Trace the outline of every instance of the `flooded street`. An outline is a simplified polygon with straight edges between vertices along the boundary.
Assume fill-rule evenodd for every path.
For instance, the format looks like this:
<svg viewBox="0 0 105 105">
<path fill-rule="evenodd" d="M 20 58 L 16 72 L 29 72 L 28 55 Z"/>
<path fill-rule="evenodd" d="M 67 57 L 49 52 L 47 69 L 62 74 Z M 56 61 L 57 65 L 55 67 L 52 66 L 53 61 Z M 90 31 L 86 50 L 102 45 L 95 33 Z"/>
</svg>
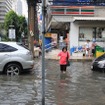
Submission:
<svg viewBox="0 0 105 105">
<path fill-rule="evenodd" d="M 58 61 L 52 60 L 46 60 L 46 66 L 45 64 L 46 71 L 45 76 L 46 74 L 45 85 L 45 98 L 46 104 L 44 105 L 105 105 L 105 75 L 104 73 L 96 72 L 92 72 L 90 69 L 91 62 L 72 62 L 70 67 L 67 68 L 67 72 L 66 74 L 62 74 L 60 73 Z M 41 105 L 41 80 L 41 70 L 40 61 L 38 61 L 35 66 L 35 70 L 33 72 L 25 74 L 19 75 L 21 76 L 14 76 L 12 77 L 0 74 L 0 105 Z"/>
</svg>

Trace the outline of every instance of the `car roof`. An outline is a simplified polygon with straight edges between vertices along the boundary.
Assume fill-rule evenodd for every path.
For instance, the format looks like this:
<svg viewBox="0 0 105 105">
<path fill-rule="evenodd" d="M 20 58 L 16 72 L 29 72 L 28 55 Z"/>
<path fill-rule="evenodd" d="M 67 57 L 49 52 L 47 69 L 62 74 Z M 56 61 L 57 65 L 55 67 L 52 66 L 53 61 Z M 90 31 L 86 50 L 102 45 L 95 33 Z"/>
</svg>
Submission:
<svg viewBox="0 0 105 105">
<path fill-rule="evenodd" d="M 7 44 L 16 44 L 18 42 L 0 42 L 0 43 Z"/>
<path fill-rule="evenodd" d="M 0 43 L 9 45 L 13 46 L 17 46 L 18 43 L 16 42 L 0 42 Z"/>
<path fill-rule="evenodd" d="M 21 43 L 15 42 L 0 42 L 0 43 L 10 45 L 14 47 L 16 47 L 20 49 L 25 49 L 21 46 L 18 45 Z"/>
</svg>

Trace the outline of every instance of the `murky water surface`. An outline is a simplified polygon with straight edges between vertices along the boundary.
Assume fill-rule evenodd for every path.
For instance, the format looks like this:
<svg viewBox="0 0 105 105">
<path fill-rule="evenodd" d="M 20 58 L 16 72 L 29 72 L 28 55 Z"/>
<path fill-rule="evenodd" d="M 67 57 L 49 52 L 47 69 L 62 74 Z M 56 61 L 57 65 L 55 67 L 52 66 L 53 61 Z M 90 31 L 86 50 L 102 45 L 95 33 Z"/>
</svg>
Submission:
<svg viewBox="0 0 105 105">
<path fill-rule="evenodd" d="M 45 83 L 45 98 L 46 104 L 44 105 L 105 105 L 105 75 L 104 73 L 96 72 L 92 72 L 90 69 L 91 62 L 72 62 L 70 67 L 67 68 L 67 72 L 66 74 L 62 74 L 60 73 L 58 61 L 46 60 L 46 66 L 45 64 L 46 71 L 45 76 L 46 74 Z M 41 78 L 41 66 L 40 61 L 38 61 L 35 66 L 35 67 L 34 71 L 29 73 L 18 76 L 13 76 L 13 77 L 0 74 L 0 105 L 41 105 L 41 91 L 42 91 L 41 87 L 42 83 Z"/>
</svg>

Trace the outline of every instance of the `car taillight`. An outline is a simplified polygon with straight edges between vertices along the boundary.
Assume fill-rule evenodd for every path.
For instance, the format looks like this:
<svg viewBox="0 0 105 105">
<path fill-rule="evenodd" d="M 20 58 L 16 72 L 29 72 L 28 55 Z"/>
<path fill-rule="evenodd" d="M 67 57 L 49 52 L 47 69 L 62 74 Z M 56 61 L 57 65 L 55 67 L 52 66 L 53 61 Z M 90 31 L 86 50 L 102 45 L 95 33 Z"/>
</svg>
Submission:
<svg viewBox="0 0 105 105">
<path fill-rule="evenodd" d="M 28 55 L 32 55 L 31 51 L 27 51 L 26 55 L 27 54 Z"/>
<path fill-rule="evenodd" d="M 32 60 L 34 58 L 32 53 L 33 52 L 29 51 L 28 50 L 27 55 L 31 57 Z"/>
</svg>

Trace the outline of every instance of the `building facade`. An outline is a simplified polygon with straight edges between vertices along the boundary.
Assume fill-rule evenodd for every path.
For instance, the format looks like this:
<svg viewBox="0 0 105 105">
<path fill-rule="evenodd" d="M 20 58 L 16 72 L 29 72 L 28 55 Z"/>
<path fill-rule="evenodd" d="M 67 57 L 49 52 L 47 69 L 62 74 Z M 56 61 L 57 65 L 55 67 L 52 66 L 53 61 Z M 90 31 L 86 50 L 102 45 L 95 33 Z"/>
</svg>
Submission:
<svg viewBox="0 0 105 105">
<path fill-rule="evenodd" d="M 26 0 L 14 0 L 13 3 L 13 8 L 12 9 L 19 15 L 25 16 L 26 20 L 28 20 L 28 6 Z"/>
<path fill-rule="evenodd" d="M 69 42 L 70 50 L 72 53 L 72 48 L 75 47 L 84 46 L 86 40 L 90 40 L 91 44 L 93 40 L 96 40 L 97 44 L 103 47 L 105 47 L 105 43 L 104 45 L 105 39 L 105 16 L 104 12 L 105 10 L 105 6 L 61 6 L 51 5 L 50 7 L 49 5 L 48 14 L 50 14 L 46 16 L 48 17 L 47 30 L 51 29 L 51 33 L 57 33 L 60 37 L 60 35 L 65 37 L 66 34 L 69 34 Z"/>
<path fill-rule="evenodd" d="M 4 23 L 4 19 L 6 14 L 12 9 L 12 0 L 0 0 L 0 23 Z"/>
</svg>

